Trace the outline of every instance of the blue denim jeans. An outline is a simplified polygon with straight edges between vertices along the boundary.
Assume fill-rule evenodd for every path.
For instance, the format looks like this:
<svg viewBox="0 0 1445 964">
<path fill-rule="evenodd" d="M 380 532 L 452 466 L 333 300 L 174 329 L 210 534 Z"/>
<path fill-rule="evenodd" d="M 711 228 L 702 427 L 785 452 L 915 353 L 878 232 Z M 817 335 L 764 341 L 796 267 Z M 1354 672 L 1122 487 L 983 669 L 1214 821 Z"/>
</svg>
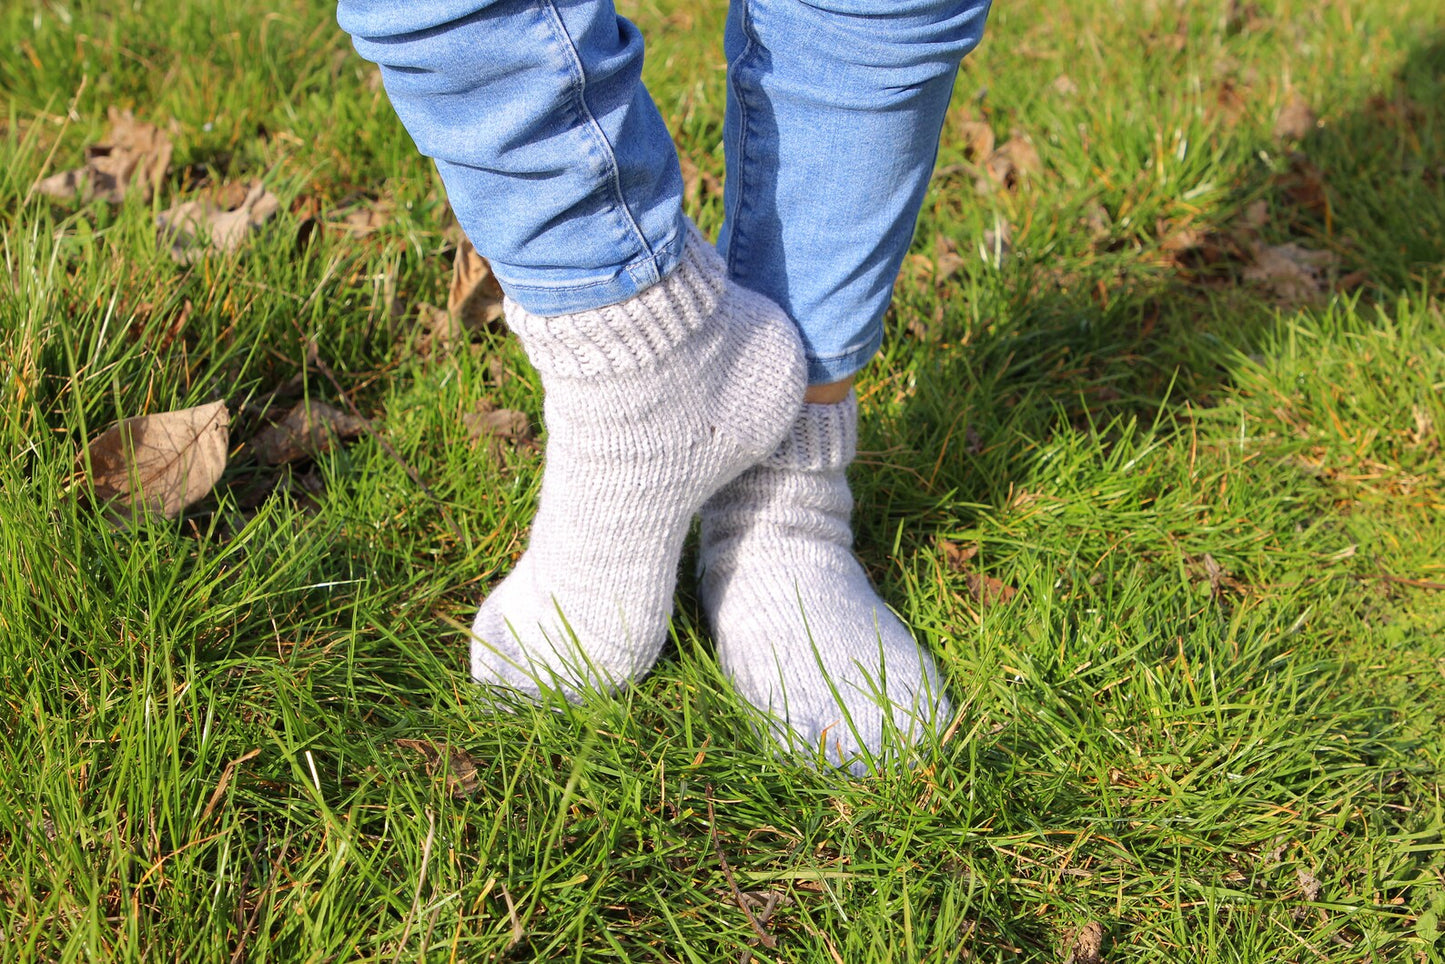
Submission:
<svg viewBox="0 0 1445 964">
<path fill-rule="evenodd" d="M 657 281 L 677 265 L 685 238 L 681 178 L 672 139 L 640 79 L 644 43 L 637 29 L 604 0 L 339 0 L 338 19 L 363 57 L 379 64 L 390 101 L 420 150 L 435 160 L 460 223 L 511 298 L 536 314 L 555 314 L 616 304 Z M 882 342 L 882 319 L 926 189 L 959 61 L 980 41 L 990 0 L 732 0 L 724 42 L 729 67 L 724 133 L 726 214 L 718 245 L 735 280 L 781 304 L 800 328 L 814 385 L 842 380 L 864 366 Z"/>
</svg>

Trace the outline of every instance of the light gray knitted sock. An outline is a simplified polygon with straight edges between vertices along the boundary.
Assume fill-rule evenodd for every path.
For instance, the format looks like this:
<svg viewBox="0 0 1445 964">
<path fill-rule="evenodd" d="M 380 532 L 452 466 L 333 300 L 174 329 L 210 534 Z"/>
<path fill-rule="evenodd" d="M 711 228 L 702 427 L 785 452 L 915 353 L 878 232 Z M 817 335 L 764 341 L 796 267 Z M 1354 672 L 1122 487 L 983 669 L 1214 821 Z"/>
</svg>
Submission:
<svg viewBox="0 0 1445 964">
<path fill-rule="evenodd" d="M 824 753 L 831 762 L 862 774 L 866 769 L 860 750 L 876 755 L 889 749 L 889 719 L 902 740 L 912 744 L 930 727 L 945 725 L 950 711 L 934 661 L 875 592 L 851 549 L 851 498 L 844 470 L 856 454 L 857 400 L 853 395 L 836 405 L 806 404 L 788 436 L 767 460 L 736 479 L 705 504 L 702 514 L 701 598 L 714 635 L 720 663 L 742 696 L 775 721 L 773 736 L 786 747 Z"/>
<path fill-rule="evenodd" d="M 692 227 L 681 265 L 660 282 L 626 302 L 601 309 L 551 317 L 536 316 L 508 301 L 505 317 L 543 379 L 547 439 L 540 501 L 526 551 L 511 573 L 483 603 L 472 626 L 471 671 L 475 680 L 536 695 L 546 686 L 574 699 L 585 689 L 610 689 L 650 670 L 666 636 L 682 546 L 692 517 L 708 497 L 775 448 L 799 410 L 805 378 L 802 350 L 793 324 L 775 304 L 728 281 L 724 264 L 711 245 Z"/>
</svg>

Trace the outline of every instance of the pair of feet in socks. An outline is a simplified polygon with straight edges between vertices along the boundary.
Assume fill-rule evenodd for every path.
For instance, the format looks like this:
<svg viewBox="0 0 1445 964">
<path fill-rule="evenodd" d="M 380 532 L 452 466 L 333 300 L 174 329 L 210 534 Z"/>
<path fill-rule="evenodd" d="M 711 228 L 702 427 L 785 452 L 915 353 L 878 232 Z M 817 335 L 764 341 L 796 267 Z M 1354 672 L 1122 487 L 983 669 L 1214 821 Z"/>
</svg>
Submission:
<svg viewBox="0 0 1445 964">
<path fill-rule="evenodd" d="M 728 281 L 722 259 L 692 228 L 681 265 L 662 281 L 621 305 L 545 318 L 509 302 L 507 320 L 542 377 L 548 438 L 541 495 L 527 550 L 509 576 L 484 600 L 472 628 L 471 669 L 474 680 L 536 696 L 552 688 L 573 699 L 586 689 L 612 689 L 649 671 L 665 640 L 683 542 L 693 517 L 701 513 L 701 596 L 723 669 L 740 695 L 768 717 L 773 738 L 785 748 L 824 753 L 832 763 L 863 770 L 863 756 L 884 753 L 891 735 L 909 743 L 947 718 L 948 707 L 934 662 L 876 594 L 851 551 L 851 498 L 844 473 L 856 447 L 856 402 L 801 405 L 805 365 L 793 325 L 773 303 Z"/>
</svg>

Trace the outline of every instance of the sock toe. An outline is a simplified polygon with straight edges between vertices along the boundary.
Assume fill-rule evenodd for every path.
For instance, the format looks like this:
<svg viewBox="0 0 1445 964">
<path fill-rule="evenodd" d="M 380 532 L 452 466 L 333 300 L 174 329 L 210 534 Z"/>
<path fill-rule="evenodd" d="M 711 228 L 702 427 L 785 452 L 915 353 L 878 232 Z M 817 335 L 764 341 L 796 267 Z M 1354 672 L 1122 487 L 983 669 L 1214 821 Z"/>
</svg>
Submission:
<svg viewBox="0 0 1445 964">
<path fill-rule="evenodd" d="M 716 495 L 703 509 L 701 597 L 716 641 L 720 665 L 743 697 L 774 722 L 771 735 L 786 748 L 822 753 L 832 764 L 863 772 L 868 760 L 917 743 L 946 724 L 951 710 L 936 663 L 877 594 L 851 551 L 851 500 L 844 471 L 856 448 L 856 399 L 835 405 L 807 405 L 777 451 Z"/>
</svg>

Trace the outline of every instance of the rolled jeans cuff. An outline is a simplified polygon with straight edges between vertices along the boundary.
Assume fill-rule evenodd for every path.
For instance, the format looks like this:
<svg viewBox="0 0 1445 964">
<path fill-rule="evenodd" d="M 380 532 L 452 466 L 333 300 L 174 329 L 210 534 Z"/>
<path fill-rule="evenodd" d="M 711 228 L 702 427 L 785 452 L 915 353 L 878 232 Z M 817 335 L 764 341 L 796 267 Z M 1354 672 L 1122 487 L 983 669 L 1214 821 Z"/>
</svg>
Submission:
<svg viewBox="0 0 1445 964">
<path fill-rule="evenodd" d="M 548 316 L 594 309 L 626 301 L 662 280 L 680 264 L 687 239 L 684 220 L 679 210 L 678 220 L 671 233 L 661 239 L 650 241 L 650 250 L 629 262 L 603 272 L 581 275 L 575 271 L 561 271 L 509 265 L 493 261 L 491 265 L 492 272 L 509 297 L 532 314 Z"/>
<path fill-rule="evenodd" d="M 807 368 L 807 381 L 809 385 L 824 385 L 842 381 L 852 376 L 865 367 L 880 348 L 884 335 L 882 324 L 876 324 L 869 327 L 866 339 L 842 353 L 818 357 L 811 353 L 811 347 L 806 345 L 806 333 L 804 333 Z"/>
</svg>

